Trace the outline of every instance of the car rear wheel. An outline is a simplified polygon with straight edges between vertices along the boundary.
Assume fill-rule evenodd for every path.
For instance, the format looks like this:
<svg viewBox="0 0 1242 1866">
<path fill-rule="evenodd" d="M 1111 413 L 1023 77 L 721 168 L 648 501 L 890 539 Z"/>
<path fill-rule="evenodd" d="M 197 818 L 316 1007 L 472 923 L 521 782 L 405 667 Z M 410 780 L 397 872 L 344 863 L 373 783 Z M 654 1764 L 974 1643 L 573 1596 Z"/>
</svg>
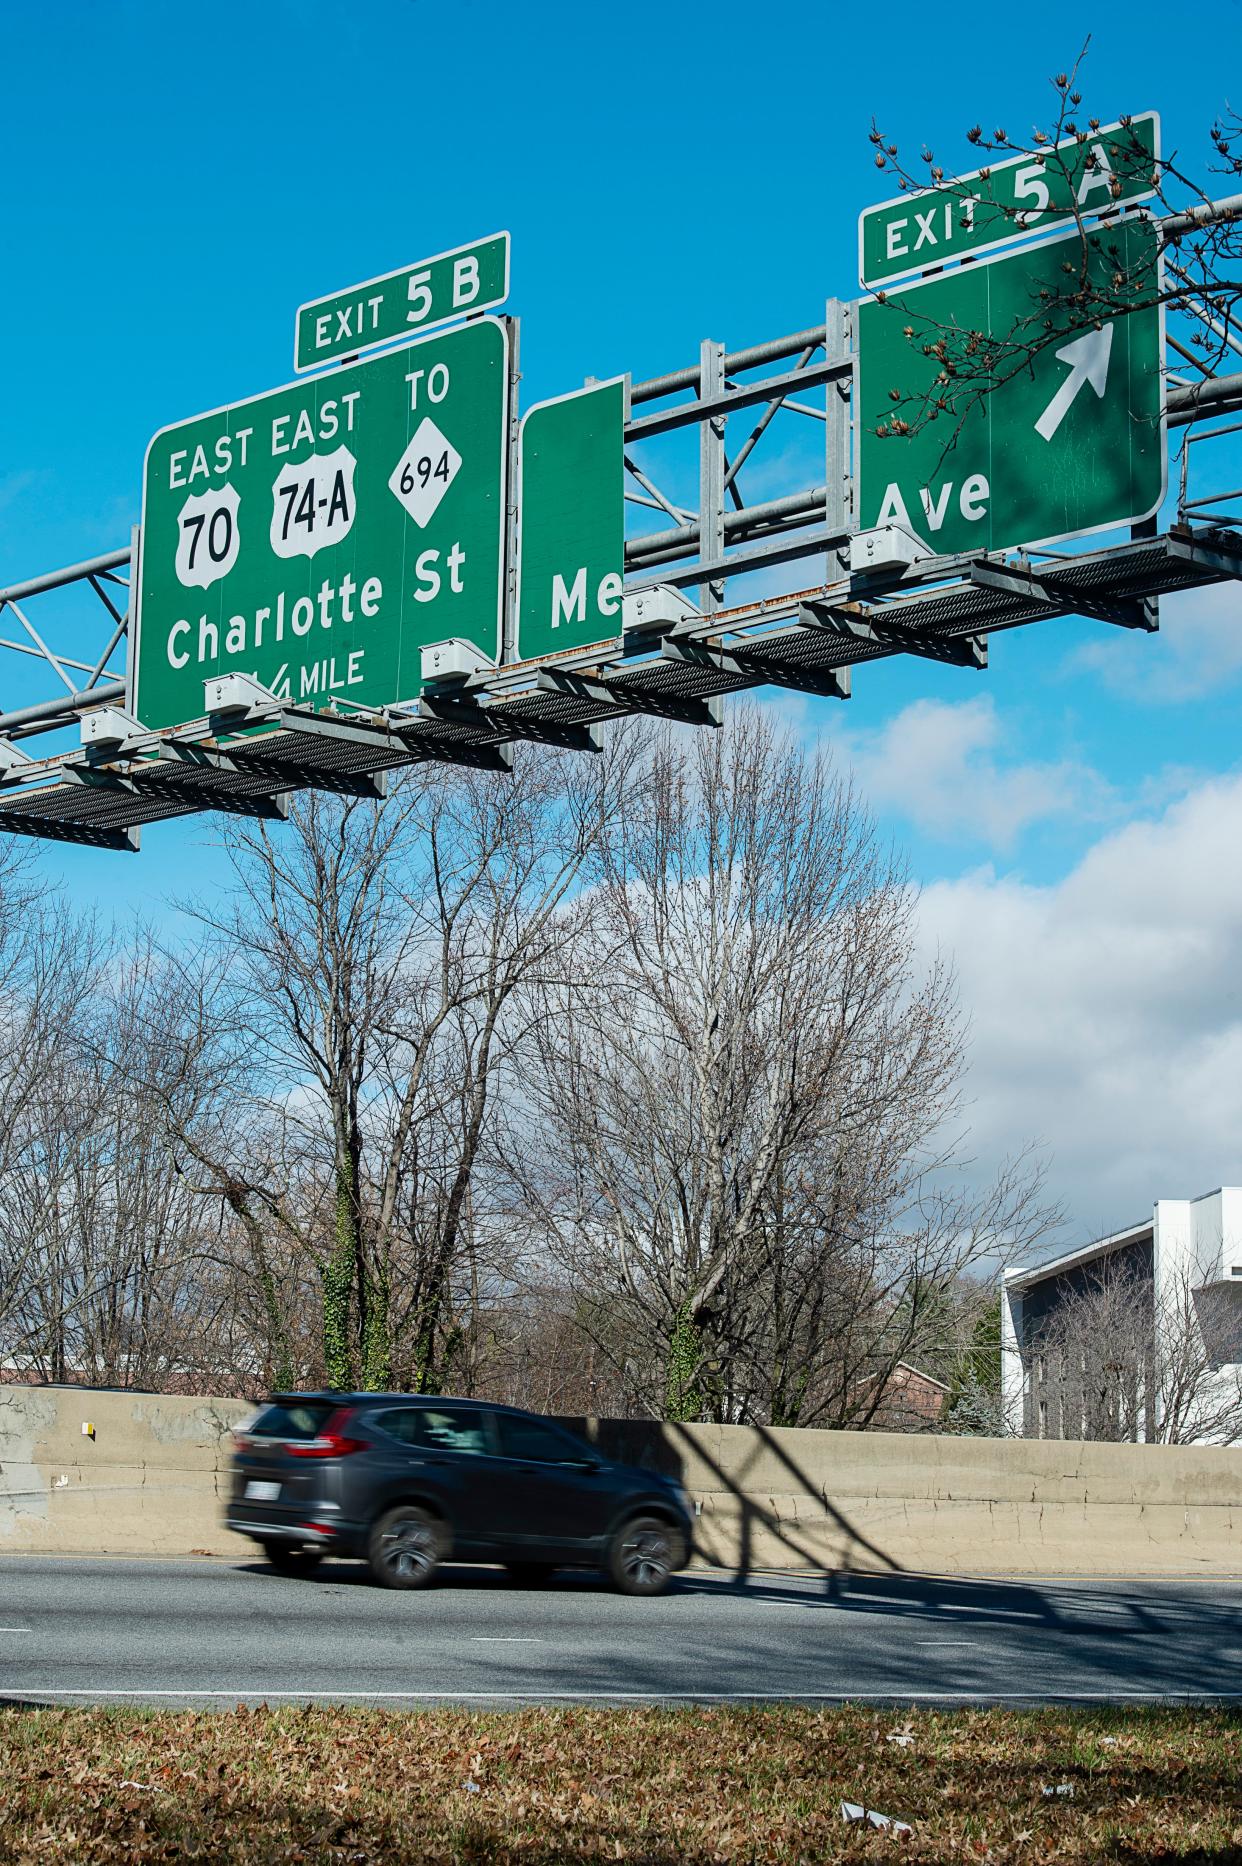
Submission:
<svg viewBox="0 0 1242 1866">
<path fill-rule="evenodd" d="M 269 1541 L 261 1545 L 268 1561 L 278 1572 L 293 1574 L 307 1572 L 317 1566 L 323 1558 L 323 1550 L 316 1548 L 300 1547 L 281 1542 Z"/>
<path fill-rule="evenodd" d="M 659 1595 L 667 1589 L 672 1573 L 681 1565 L 684 1553 L 679 1532 L 667 1522 L 657 1517 L 644 1515 L 630 1519 L 614 1536 L 609 1552 L 608 1567 L 614 1583 L 621 1592 L 632 1595 L 649 1596 Z"/>
<path fill-rule="evenodd" d="M 510 1579 L 516 1584 L 526 1586 L 538 1586 L 548 1581 L 556 1570 L 553 1563 L 529 1561 L 512 1561 L 505 1564 Z"/>
<path fill-rule="evenodd" d="M 374 1524 L 369 1540 L 368 1565 L 372 1576 L 379 1584 L 396 1589 L 414 1589 L 426 1586 L 436 1573 L 442 1557 L 443 1534 L 441 1525 L 431 1513 L 415 1505 L 403 1505 L 390 1510 Z"/>
</svg>

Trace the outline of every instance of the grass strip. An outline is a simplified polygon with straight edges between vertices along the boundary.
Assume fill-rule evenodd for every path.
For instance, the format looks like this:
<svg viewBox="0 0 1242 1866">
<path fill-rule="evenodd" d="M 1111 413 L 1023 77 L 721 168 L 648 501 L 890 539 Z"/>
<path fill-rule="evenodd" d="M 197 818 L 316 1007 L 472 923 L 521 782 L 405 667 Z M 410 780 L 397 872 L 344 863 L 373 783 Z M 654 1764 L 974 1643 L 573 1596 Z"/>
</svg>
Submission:
<svg viewBox="0 0 1242 1866">
<path fill-rule="evenodd" d="M 1242 1713 L 1220 1709 L 891 1712 L 846 1708 L 590 1709 L 395 1712 L 321 1707 L 198 1712 L 26 1709 L 0 1710 L 0 1856 L 14 1862 L 146 1860 L 416 1862 L 777 1862 L 887 1859 L 1068 1862 L 1242 1862 Z M 842 1819 L 843 1800 L 911 1823 L 908 1835 Z"/>
</svg>

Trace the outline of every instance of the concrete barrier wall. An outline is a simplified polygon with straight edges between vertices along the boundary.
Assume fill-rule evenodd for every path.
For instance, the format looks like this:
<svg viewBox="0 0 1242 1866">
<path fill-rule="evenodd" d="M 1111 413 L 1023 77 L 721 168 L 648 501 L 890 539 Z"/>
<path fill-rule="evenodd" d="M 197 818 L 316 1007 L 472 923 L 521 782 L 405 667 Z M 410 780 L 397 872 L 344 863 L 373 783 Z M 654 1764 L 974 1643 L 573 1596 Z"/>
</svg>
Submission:
<svg viewBox="0 0 1242 1866">
<path fill-rule="evenodd" d="M 77 1388 L 0 1386 L 0 1550 L 130 1554 L 245 1553 L 251 1545 L 221 1529 L 221 1513 L 227 1478 L 230 1426 L 255 1411 L 244 1401 L 90 1391 Z M 95 1439 L 83 1435 L 83 1424 L 95 1426 Z"/>
<path fill-rule="evenodd" d="M 1018 1573 L 1227 1574 L 1242 1572 L 1242 1450 L 717 1426 L 663 1427 L 602 1420 L 597 1431 L 605 1453 L 678 1472 L 699 1506 L 698 1545 L 703 1557 L 734 1568 L 782 1567 L 990 1574 Z"/>
<path fill-rule="evenodd" d="M 1242 1449 L 1180 1448 L 705 1426 L 661 1426 L 645 1422 L 567 1420 L 607 1455 L 678 1474 L 697 1503 L 699 1557 L 732 1569 L 811 1568 L 980 1574 L 1230 1574 L 1242 1572 Z M 230 1427 L 253 1409 L 246 1402 L 49 1388 L 0 1387 L 0 1551 L 245 1556 L 252 1548 L 220 1526 L 228 1469 Z"/>
</svg>

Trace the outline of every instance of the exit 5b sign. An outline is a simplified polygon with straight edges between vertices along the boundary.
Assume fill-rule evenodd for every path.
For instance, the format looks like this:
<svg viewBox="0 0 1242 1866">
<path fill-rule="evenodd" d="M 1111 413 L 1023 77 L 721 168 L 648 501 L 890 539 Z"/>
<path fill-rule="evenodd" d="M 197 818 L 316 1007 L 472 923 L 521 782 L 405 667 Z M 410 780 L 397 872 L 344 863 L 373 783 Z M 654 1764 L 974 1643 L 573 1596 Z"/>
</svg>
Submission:
<svg viewBox="0 0 1242 1866">
<path fill-rule="evenodd" d="M 294 367 L 299 373 L 390 341 L 413 337 L 440 323 L 477 314 L 502 303 L 509 291 L 510 237 L 505 231 L 301 305 L 296 313 Z"/>
</svg>

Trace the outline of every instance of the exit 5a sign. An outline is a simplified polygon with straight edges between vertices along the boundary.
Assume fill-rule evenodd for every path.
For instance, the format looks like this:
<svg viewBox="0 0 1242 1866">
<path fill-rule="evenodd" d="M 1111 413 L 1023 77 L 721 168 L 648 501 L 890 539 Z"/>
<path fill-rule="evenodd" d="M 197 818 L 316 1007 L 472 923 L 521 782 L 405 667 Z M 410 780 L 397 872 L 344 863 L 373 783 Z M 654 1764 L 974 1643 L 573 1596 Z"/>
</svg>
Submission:
<svg viewBox="0 0 1242 1866">
<path fill-rule="evenodd" d="M 1166 472 L 1159 239 L 1151 222 L 1136 217 L 1088 234 L 1085 255 L 1088 272 L 1104 295 L 1121 276 L 1136 308 L 1076 327 L 1063 305 L 1065 266 L 1080 267 L 1085 251 L 1077 231 L 862 302 L 859 312 L 859 523 L 865 530 L 892 523 L 920 539 L 935 556 L 1050 542 L 1142 520 L 1156 513 L 1164 497 Z M 1012 357 L 1008 377 L 980 396 L 936 387 L 942 359 L 929 351 L 946 330 L 983 333 L 1021 345 L 1035 308 L 1048 301 L 1065 328 L 1031 356 Z M 951 405 L 929 421 L 919 413 L 942 392 Z M 914 432 L 893 431 L 893 413 L 905 413 Z"/>
<path fill-rule="evenodd" d="M 1061 144 L 1004 160 L 940 186 L 907 193 L 864 210 L 859 219 L 859 278 L 871 290 L 965 256 L 979 256 L 1026 234 L 1050 232 L 1077 216 L 1089 217 L 1152 197 L 1160 155 L 1160 124 L 1158 114 L 1149 112 L 1073 136 Z"/>
</svg>

